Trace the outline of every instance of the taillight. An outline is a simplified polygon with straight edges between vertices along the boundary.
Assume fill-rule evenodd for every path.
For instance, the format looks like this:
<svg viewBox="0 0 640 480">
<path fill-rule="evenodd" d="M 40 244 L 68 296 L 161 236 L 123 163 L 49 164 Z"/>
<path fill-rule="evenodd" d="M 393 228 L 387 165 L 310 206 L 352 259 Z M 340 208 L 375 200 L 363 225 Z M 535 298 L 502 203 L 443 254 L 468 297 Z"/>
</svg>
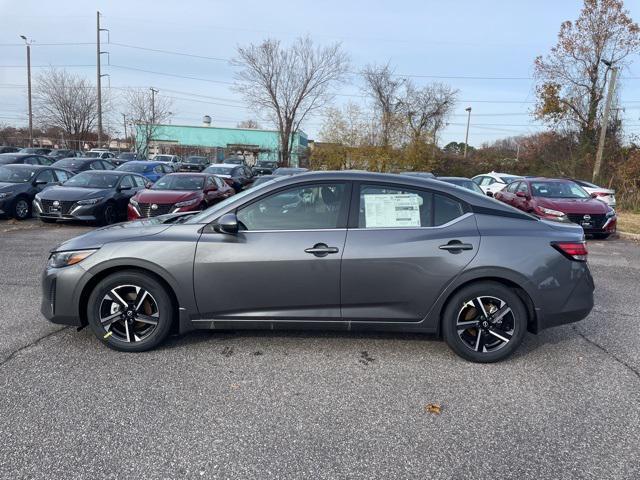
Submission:
<svg viewBox="0 0 640 480">
<path fill-rule="evenodd" d="M 587 260 L 588 251 L 585 242 L 552 242 L 551 245 L 557 250 L 565 256 L 570 259 L 575 261 L 579 261 L 586 262 Z"/>
</svg>

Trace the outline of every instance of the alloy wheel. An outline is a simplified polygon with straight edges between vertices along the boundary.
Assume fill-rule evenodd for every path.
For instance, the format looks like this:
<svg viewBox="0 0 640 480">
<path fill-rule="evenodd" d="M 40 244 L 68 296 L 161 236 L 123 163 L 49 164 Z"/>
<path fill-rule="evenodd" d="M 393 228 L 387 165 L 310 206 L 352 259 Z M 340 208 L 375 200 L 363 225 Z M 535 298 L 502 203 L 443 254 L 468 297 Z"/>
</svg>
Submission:
<svg viewBox="0 0 640 480">
<path fill-rule="evenodd" d="M 481 353 L 494 352 L 506 346 L 511 340 L 515 331 L 515 318 L 512 309 L 504 300 L 490 296 L 480 296 L 465 302 L 460 310 L 456 319 L 456 327 L 457 333 L 465 346 L 473 351 Z"/>
<path fill-rule="evenodd" d="M 27 217 L 29 212 L 29 205 L 26 200 L 22 199 L 20 199 L 16 202 L 15 209 L 15 213 L 17 218 L 19 219 L 23 219 Z"/>
<path fill-rule="evenodd" d="M 158 304 L 152 295 L 145 289 L 139 286 L 129 284 L 114 287 L 104 295 L 99 308 L 99 320 L 106 334 L 124 342 L 131 343 L 140 342 L 149 337 L 158 327 L 160 316 Z"/>
<path fill-rule="evenodd" d="M 109 225 L 114 223 L 117 221 L 117 217 L 115 209 L 112 205 L 106 205 L 104 213 L 105 223 Z"/>
</svg>

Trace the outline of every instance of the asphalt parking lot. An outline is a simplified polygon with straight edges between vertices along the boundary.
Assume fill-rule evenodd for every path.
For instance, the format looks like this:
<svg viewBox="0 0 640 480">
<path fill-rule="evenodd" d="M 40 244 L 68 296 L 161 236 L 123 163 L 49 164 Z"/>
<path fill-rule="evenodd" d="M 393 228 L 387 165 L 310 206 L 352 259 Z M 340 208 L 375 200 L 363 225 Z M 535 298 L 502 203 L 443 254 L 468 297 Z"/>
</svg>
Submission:
<svg viewBox="0 0 640 480">
<path fill-rule="evenodd" d="M 528 336 L 519 352 L 506 362 L 490 365 L 471 364 L 455 356 L 442 341 L 421 335 L 290 332 L 195 333 L 170 339 L 161 349 L 143 354 L 123 354 L 103 348 L 88 329 L 81 331 L 48 324 L 40 314 L 39 276 L 51 247 L 89 229 L 82 226 L 43 226 L 34 221 L 18 224 L 0 220 L 0 433 L 0 478 L 423 478 L 595 478 L 640 479 L 639 447 L 640 415 L 640 244 L 617 240 L 590 242 L 590 263 L 597 287 L 595 309 L 585 321 Z M 441 406 L 440 414 L 426 412 L 429 403 Z"/>
</svg>

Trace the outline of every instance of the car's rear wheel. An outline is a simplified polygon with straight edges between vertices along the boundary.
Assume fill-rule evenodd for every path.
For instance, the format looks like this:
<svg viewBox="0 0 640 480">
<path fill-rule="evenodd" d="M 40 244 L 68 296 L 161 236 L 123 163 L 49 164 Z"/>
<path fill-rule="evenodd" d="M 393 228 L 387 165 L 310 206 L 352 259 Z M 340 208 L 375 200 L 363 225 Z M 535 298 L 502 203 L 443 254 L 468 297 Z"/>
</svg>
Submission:
<svg viewBox="0 0 640 480">
<path fill-rule="evenodd" d="M 174 316 L 174 308 L 170 296 L 162 284 L 147 274 L 133 271 L 124 271 L 110 275 L 98 283 L 89 297 L 87 311 L 88 322 L 96 337 L 110 347 L 120 351 L 138 352 L 153 349 L 163 341 L 169 333 Z"/>
<path fill-rule="evenodd" d="M 27 198 L 23 197 L 18 197 L 13 204 L 12 215 L 15 219 L 20 220 L 25 220 L 31 216 L 31 205 Z"/>
<path fill-rule="evenodd" d="M 442 328 L 444 338 L 450 348 L 460 356 L 474 362 L 487 363 L 499 361 L 511 355 L 521 343 L 527 330 L 527 311 L 522 301 L 513 290 L 497 282 L 481 281 L 463 288 L 451 298 L 444 312 Z"/>
</svg>

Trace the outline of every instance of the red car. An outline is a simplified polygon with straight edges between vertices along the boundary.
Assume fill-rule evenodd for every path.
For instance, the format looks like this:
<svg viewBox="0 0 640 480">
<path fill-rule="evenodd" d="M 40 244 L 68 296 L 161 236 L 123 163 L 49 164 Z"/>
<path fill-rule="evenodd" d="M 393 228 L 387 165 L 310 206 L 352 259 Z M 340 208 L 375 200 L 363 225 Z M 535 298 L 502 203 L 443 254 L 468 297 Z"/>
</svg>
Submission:
<svg viewBox="0 0 640 480">
<path fill-rule="evenodd" d="M 225 182 L 215 175 L 200 173 L 175 173 L 166 175 L 157 181 L 148 189 L 142 190 L 131 198 L 128 207 L 128 216 L 129 220 L 152 217 L 164 214 L 202 210 L 234 194 L 234 189 Z"/>
<path fill-rule="evenodd" d="M 495 194 L 495 198 L 526 212 L 531 213 L 543 218 L 559 220 L 567 220 L 582 226 L 586 234 L 590 234 L 597 238 L 606 238 L 616 231 L 617 218 L 614 210 L 601 201 L 595 199 L 596 195 L 587 193 L 584 189 L 573 181 L 562 179 L 536 178 L 526 178 L 511 183 L 505 188 Z"/>
</svg>

